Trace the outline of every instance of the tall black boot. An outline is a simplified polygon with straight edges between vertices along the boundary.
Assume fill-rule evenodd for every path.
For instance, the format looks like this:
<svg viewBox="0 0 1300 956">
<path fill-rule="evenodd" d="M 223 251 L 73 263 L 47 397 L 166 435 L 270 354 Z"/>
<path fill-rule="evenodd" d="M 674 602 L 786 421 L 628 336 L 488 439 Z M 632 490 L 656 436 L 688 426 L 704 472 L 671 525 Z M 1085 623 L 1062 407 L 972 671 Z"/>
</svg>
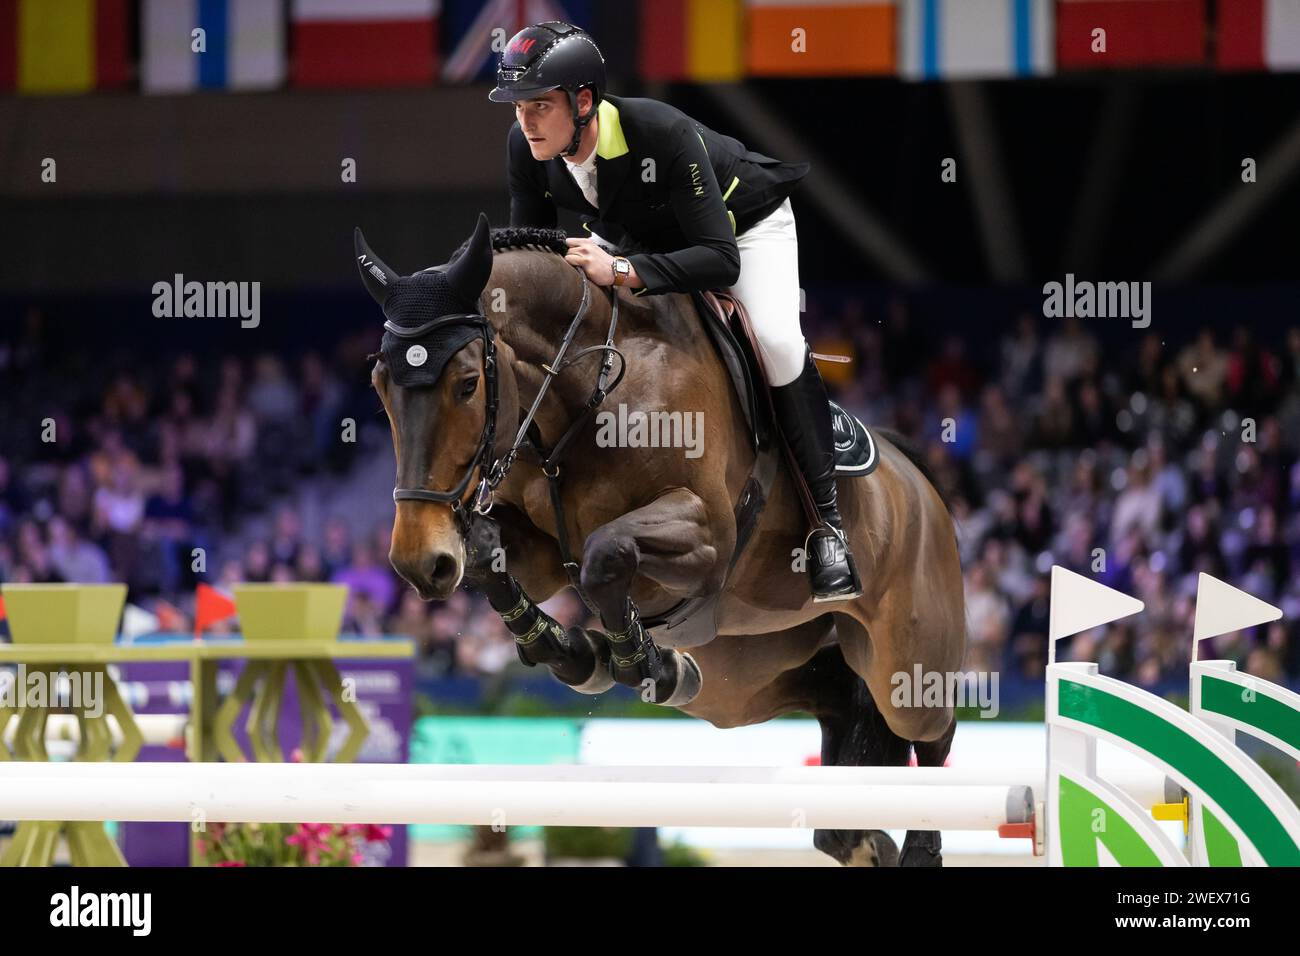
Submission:
<svg viewBox="0 0 1300 956">
<path fill-rule="evenodd" d="M 778 422 L 811 492 L 821 523 L 811 530 L 805 543 L 814 602 L 847 600 L 861 595 L 862 588 L 843 530 L 837 502 L 832 421 L 826 389 L 811 354 L 806 353 L 804 370 L 794 382 L 771 389 Z"/>
</svg>

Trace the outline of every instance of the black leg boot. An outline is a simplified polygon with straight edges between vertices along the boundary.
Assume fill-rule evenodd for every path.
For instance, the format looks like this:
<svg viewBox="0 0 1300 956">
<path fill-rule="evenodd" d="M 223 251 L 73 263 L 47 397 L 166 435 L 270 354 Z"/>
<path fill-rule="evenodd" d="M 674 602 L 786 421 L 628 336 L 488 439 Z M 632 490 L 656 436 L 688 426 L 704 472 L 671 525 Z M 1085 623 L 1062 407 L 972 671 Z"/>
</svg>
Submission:
<svg viewBox="0 0 1300 956">
<path fill-rule="evenodd" d="M 614 685 L 608 671 L 609 651 L 604 641 L 596 639 L 583 628 L 573 627 L 566 630 L 530 599 L 513 577 L 502 575 L 490 581 L 485 589 L 489 602 L 498 613 L 515 640 L 519 661 L 530 667 L 545 663 L 557 678 L 582 693 L 600 694 Z"/>
<path fill-rule="evenodd" d="M 671 707 L 682 707 L 693 701 L 702 688 L 702 675 L 698 665 L 690 654 L 671 649 L 659 649 L 642 625 L 637 608 L 629 599 L 627 603 L 627 627 L 621 631 L 607 631 L 605 635 L 610 647 L 610 675 L 616 682 L 637 689 L 645 702 Z"/>
<path fill-rule="evenodd" d="M 811 530 L 805 543 L 814 602 L 846 600 L 860 596 L 862 588 L 843 530 L 837 502 L 832 422 L 827 393 L 812 356 L 807 353 L 803 371 L 793 383 L 771 389 L 778 422 L 811 492 L 821 523 Z"/>
</svg>

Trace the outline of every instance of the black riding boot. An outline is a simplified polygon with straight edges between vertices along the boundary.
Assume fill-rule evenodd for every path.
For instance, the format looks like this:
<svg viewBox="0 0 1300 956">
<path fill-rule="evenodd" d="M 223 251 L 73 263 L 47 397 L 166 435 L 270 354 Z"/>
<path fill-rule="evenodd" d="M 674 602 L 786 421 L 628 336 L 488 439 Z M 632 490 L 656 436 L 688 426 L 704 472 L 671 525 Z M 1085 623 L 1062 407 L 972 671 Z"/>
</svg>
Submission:
<svg viewBox="0 0 1300 956">
<path fill-rule="evenodd" d="M 811 530 L 805 543 L 814 602 L 846 600 L 861 595 L 862 589 L 843 530 L 837 502 L 832 422 L 827 393 L 812 356 L 807 353 L 803 371 L 793 383 L 771 389 L 778 422 L 812 494 L 822 524 Z"/>
</svg>

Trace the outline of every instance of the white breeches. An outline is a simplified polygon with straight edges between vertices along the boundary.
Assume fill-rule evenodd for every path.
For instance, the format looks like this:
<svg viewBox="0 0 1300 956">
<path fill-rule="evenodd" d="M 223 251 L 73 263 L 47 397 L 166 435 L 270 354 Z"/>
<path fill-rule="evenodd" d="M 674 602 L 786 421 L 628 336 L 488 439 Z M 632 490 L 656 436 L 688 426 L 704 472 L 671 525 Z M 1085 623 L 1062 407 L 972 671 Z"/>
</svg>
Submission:
<svg viewBox="0 0 1300 956">
<path fill-rule="evenodd" d="M 740 299 L 746 308 L 759 345 L 762 360 L 771 386 L 787 385 L 799 377 L 805 365 L 806 342 L 801 327 L 800 293 L 796 226 L 791 204 L 788 197 L 777 209 L 737 238 L 741 267 L 739 279 L 728 291 Z M 600 236 L 591 232 L 591 238 L 608 251 L 617 254 L 617 248 Z"/>
<path fill-rule="evenodd" d="M 748 312 L 759 346 L 761 358 L 772 386 L 786 385 L 795 380 L 804 369 L 806 346 L 801 324 L 797 234 L 791 203 L 788 197 L 777 209 L 737 238 L 741 263 L 740 279 L 729 291 L 742 301 Z"/>
</svg>

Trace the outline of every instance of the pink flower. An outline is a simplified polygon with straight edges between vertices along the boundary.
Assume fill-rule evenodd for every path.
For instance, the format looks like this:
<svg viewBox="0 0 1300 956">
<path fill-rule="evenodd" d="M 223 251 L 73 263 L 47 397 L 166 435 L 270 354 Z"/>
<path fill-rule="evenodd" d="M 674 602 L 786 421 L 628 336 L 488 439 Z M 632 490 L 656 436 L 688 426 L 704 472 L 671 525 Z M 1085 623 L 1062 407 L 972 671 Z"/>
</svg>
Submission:
<svg viewBox="0 0 1300 956">
<path fill-rule="evenodd" d="M 246 867 L 246 863 L 242 861 L 223 861 L 212 864 L 217 867 Z"/>
<path fill-rule="evenodd" d="M 300 824 L 296 832 L 285 839 L 287 845 L 298 846 L 304 854 L 309 864 L 316 865 L 319 861 L 322 850 L 329 850 L 329 839 L 333 833 L 332 825 L 316 824 Z"/>
</svg>

